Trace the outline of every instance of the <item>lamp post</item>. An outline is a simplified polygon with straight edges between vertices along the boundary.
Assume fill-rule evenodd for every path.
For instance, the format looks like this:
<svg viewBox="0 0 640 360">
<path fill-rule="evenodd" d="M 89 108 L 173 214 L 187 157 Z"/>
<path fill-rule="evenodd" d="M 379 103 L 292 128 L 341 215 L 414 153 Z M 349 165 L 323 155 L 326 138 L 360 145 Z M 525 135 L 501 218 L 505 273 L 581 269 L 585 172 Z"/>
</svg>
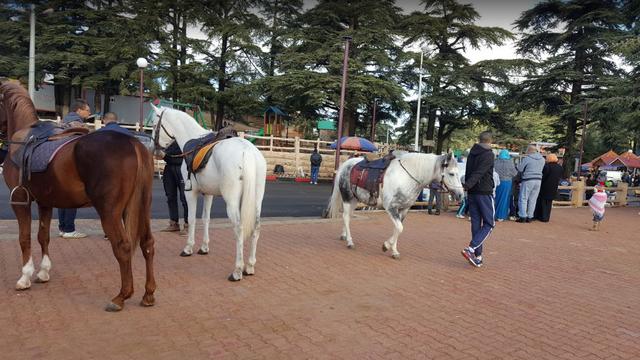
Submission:
<svg viewBox="0 0 640 360">
<path fill-rule="evenodd" d="M 438 137 L 439 129 L 440 127 L 439 118 L 441 114 L 441 113 L 440 109 L 436 109 L 435 114 L 434 129 L 436 129 L 435 134 L 436 132 L 436 140 L 440 140 Z M 435 153 L 436 144 L 435 140 L 433 144 L 434 148 L 431 150 Z"/>
<path fill-rule="evenodd" d="M 421 97 L 422 88 L 423 66 L 423 57 L 424 53 L 421 49 L 420 65 L 419 72 L 418 94 L 417 107 L 416 118 L 415 141 L 415 145 L 414 149 L 417 153 L 419 150 L 419 133 L 420 123 Z"/>
<path fill-rule="evenodd" d="M 148 61 L 144 58 L 141 57 L 137 59 L 136 63 L 140 71 L 139 98 L 140 96 L 139 113 L 139 131 L 144 132 L 143 128 L 144 124 L 143 103 L 144 81 L 144 70 L 148 65 Z"/>
<path fill-rule="evenodd" d="M 374 100 L 373 106 L 372 119 L 371 137 L 371 141 L 374 142 L 375 142 L 376 122 L 376 116 L 377 100 Z"/>
<path fill-rule="evenodd" d="M 30 97 L 32 101 L 34 100 L 35 86 L 35 4 L 30 4 L 30 31 L 29 54 L 28 91 Z"/>
<path fill-rule="evenodd" d="M 336 144 L 335 171 L 339 168 L 340 161 L 340 157 L 341 145 L 340 141 L 342 136 L 342 129 L 344 110 L 344 106 L 346 90 L 346 86 L 348 69 L 348 65 L 349 47 L 352 36 L 344 36 L 343 38 L 345 41 L 345 48 L 343 58 L 343 72 L 341 89 L 340 106 L 339 111 L 338 132 L 338 136 Z"/>
</svg>

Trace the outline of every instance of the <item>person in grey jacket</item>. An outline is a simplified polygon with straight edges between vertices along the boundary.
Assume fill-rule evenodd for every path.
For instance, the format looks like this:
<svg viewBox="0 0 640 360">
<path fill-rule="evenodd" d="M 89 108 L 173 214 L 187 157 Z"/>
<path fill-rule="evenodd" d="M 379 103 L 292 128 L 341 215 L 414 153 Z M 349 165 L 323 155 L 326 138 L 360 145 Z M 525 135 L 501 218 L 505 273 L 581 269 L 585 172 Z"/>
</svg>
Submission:
<svg viewBox="0 0 640 360">
<path fill-rule="evenodd" d="M 536 145 L 528 145 L 527 154 L 516 167 L 521 176 L 521 182 L 519 196 L 519 209 L 518 213 L 519 217 L 518 222 L 522 223 L 531 222 L 534 216 L 537 199 L 540 189 L 542 177 L 542 173 L 545 163 L 543 156 L 538 151 Z"/>
</svg>

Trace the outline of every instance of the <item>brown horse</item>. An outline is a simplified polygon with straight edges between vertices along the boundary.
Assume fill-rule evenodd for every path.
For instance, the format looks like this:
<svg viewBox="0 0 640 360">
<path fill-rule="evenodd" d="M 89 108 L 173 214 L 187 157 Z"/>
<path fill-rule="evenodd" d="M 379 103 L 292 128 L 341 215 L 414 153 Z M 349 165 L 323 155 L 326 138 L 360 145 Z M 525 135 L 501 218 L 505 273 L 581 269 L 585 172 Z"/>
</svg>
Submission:
<svg viewBox="0 0 640 360">
<path fill-rule="evenodd" d="M 99 214 L 104 231 L 110 241 L 115 256 L 120 266 L 121 290 L 106 307 L 106 311 L 118 311 L 123 308 L 125 300 L 133 295 L 132 252 L 139 243 L 146 262 L 146 283 L 141 305 L 150 306 L 154 304 L 154 292 L 156 288 L 153 269 L 154 243 L 150 227 L 150 213 L 153 172 L 152 158 L 148 150 L 133 137 L 111 131 L 100 131 L 83 136 L 60 149 L 45 172 L 33 173 L 25 185 L 26 191 L 15 191 L 12 201 L 29 203 L 25 205 L 11 204 L 19 224 L 19 240 L 22 252 L 22 275 L 16 285 L 16 289 L 23 290 L 30 288 L 32 275 L 35 270 L 31 252 L 31 220 L 30 201 L 35 200 L 38 206 L 39 218 L 38 240 L 42 250 L 42 260 L 36 281 L 42 283 L 49 281 L 51 262 L 49 255 L 50 225 L 53 208 L 75 208 L 93 206 Z M 30 126 L 38 121 L 36 110 L 26 91 L 19 85 L 8 83 L 0 85 L 0 136 L 11 143 L 4 165 L 4 177 L 7 185 L 11 190 L 19 186 L 19 167 L 11 161 L 11 156 L 20 146 L 19 141 Z"/>
</svg>

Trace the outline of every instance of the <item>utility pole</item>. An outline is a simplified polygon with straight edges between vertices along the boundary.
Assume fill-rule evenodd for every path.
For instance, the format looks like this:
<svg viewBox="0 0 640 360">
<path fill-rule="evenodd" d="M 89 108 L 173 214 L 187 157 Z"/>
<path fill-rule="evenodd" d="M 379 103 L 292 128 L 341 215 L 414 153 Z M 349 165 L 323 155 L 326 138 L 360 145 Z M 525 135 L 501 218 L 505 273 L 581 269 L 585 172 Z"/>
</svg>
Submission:
<svg viewBox="0 0 640 360">
<path fill-rule="evenodd" d="M 344 106 L 346 90 L 346 86 L 348 69 L 348 65 L 349 47 L 352 36 L 344 36 L 343 38 L 345 41 L 345 48 L 343 58 L 343 72 L 341 89 L 340 106 L 339 111 L 338 132 L 338 136 L 336 144 L 335 171 L 337 170 L 340 163 L 340 159 L 341 143 L 343 124 Z"/>
<path fill-rule="evenodd" d="M 371 140 L 373 144 L 375 142 L 376 122 L 376 114 L 377 100 L 374 100 L 373 105 L 372 121 L 371 136 Z"/>
<path fill-rule="evenodd" d="M 414 150 L 419 153 L 419 137 L 420 121 L 421 99 L 422 101 L 421 94 L 422 88 L 423 66 L 423 57 L 424 53 L 421 49 L 420 65 L 419 72 L 418 94 L 417 107 L 416 119 L 415 140 L 415 145 Z"/>
<path fill-rule="evenodd" d="M 587 120 L 588 106 L 586 100 L 583 106 L 583 128 L 580 149 L 579 161 L 577 173 L 577 180 L 580 181 L 581 177 L 581 168 L 583 160 L 584 146 L 585 140 L 586 142 L 587 130 L 586 126 Z"/>
</svg>

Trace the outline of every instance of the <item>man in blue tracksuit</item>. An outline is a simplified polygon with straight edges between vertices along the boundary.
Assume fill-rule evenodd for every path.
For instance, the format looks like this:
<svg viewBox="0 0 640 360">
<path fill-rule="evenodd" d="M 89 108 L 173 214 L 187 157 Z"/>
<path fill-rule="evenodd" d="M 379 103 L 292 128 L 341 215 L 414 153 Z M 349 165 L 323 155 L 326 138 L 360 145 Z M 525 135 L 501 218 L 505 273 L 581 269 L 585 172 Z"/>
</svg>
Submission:
<svg viewBox="0 0 640 360">
<path fill-rule="evenodd" d="M 105 126 L 101 128 L 97 131 L 112 131 L 121 133 L 127 135 L 132 136 L 133 134 L 127 129 L 122 127 L 118 122 L 118 115 L 112 112 L 107 112 L 104 116 L 102 120 Z"/>
<path fill-rule="evenodd" d="M 483 242 L 488 238 L 495 225 L 495 221 L 494 194 L 493 196 L 494 186 L 493 174 L 494 170 L 494 155 L 491 149 L 492 134 L 486 130 L 479 135 L 479 143 L 475 144 L 470 151 L 467 161 L 466 167 L 464 188 L 468 194 L 468 206 L 471 219 L 472 233 L 472 238 L 469 247 L 463 249 L 462 254 L 469 262 L 472 266 L 479 267 L 483 265 L 482 256 Z"/>
</svg>

